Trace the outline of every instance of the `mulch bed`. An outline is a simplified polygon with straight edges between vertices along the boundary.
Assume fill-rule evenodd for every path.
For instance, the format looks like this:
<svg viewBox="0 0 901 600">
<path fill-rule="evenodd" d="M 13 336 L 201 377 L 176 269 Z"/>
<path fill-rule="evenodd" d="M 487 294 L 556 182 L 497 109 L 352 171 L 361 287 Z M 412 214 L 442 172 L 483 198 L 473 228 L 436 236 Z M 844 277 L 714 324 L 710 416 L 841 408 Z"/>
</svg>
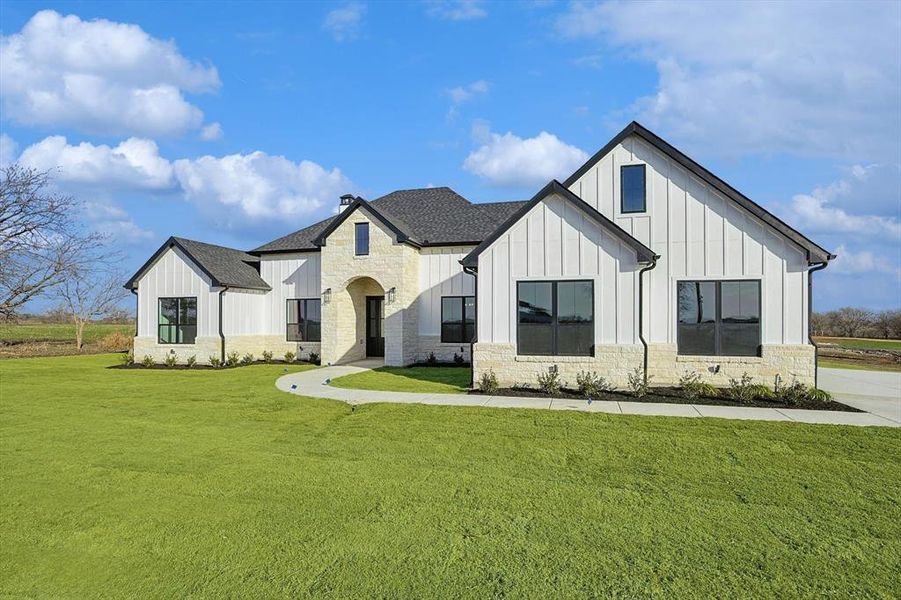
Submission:
<svg viewBox="0 0 901 600">
<path fill-rule="evenodd" d="M 106 367 L 110 369 L 126 369 L 149 370 L 225 370 L 239 368 L 247 366 L 265 364 L 298 365 L 314 365 L 319 366 L 319 362 L 312 363 L 308 361 L 304 361 L 300 360 L 289 363 L 282 360 L 273 360 L 268 363 L 262 360 L 258 360 L 248 364 L 239 364 L 233 367 L 225 366 L 215 367 L 204 364 L 197 364 L 190 367 L 184 364 L 179 364 L 172 366 L 156 363 L 150 366 L 145 366 L 139 362 L 130 365 L 122 364 Z"/>
<path fill-rule="evenodd" d="M 602 401 L 633 402 L 710 405 L 718 406 L 750 407 L 825 410 L 848 412 L 864 412 L 836 401 L 826 403 L 810 402 L 805 401 L 794 405 L 790 405 L 780 401 L 759 399 L 749 402 L 741 402 L 723 397 L 711 397 L 703 396 L 693 399 L 688 399 L 679 388 L 665 387 L 653 387 L 648 394 L 640 398 L 625 392 L 608 392 L 595 399 Z M 539 398 L 560 398 L 587 401 L 577 390 L 563 388 L 559 394 L 552 396 L 534 388 L 514 387 L 512 388 L 501 388 L 489 395 L 496 396 L 513 396 Z M 484 394 L 477 390 L 471 390 L 471 394 Z"/>
</svg>

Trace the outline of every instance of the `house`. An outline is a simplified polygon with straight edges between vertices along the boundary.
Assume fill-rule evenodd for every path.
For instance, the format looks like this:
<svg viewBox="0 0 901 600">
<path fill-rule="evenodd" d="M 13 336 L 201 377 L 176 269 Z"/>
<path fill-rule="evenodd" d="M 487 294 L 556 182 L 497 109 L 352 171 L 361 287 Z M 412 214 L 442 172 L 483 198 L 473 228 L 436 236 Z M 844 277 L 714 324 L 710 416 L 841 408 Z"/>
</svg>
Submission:
<svg viewBox="0 0 901 600">
<path fill-rule="evenodd" d="M 171 237 L 125 285 L 137 295 L 136 357 L 195 356 L 200 363 L 230 353 L 318 354 L 325 365 L 383 356 L 386 365 L 409 365 L 434 355 L 439 360 L 472 359 L 475 378 L 492 369 L 501 384 L 532 383 L 553 364 L 570 383 L 581 370 L 595 371 L 619 386 L 637 369 L 652 377 L 652 384 L 673 384 L 688 369 L 719 385 L 746 372 L 767 384 L 777 375 L 813 384 L 815 378 L 815 348 L 808 336 L 812 272 L 824 268 L 833 255 L 755 203 L 647 129 L 633 122 L 562 183 L 554 180 L 525 202 L 472 203 L 448 188 L 400 190 L 372 201 L 343 195 L 338 214 L 247 252 Z"/>
</svg>

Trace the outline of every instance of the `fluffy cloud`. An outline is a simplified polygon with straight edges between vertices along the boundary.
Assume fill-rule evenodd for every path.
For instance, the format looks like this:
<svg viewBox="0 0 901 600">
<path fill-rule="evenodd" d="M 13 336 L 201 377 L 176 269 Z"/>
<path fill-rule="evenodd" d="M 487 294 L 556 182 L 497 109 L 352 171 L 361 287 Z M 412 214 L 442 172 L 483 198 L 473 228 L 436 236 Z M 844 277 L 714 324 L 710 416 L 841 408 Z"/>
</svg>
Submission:
<svg viewBox="0 0 901 600">
<path fill-rule="evenodd" d="M 829 270 L 830 274 L 890 273 L 901 279 L 901 267 L 884 256 L 867 250 L 857 251 L 851 251 L 844 245 L 839 245 L 834 253 L 838 256 L 830 265 Z"/>
<path fill-rule="evenodd" d="M 223 137 L 224 133 L 220 123 L 215 122 L 202 128 L 200 134 L 200 138 L 205 141 L 213 141 L 221 139 Z"/>
<path fill-rule="evenodd" d="M 442 19 L 457 21 L 480 19 L 487 16 L 487 12 L 483 7 L 483 2 L 480 0 L 432 0 L 428 5 L 428 11 L 429 16 Z"/>
<path fill-rule="evenodd" d="M 356 39 L 359 35 L 366 9 L 365 5 L 359 2 L 350 2 L 342 6 L 329 11 L 326 15 L 322 25 L 323 29 L 331 34 L 334 39 L 339 42 L 348 41 Z"/>
<path fill-rule="evenodd" d="M 157 236 L 154 232 L 140 228 L 124 210 L 115 204 L 97 201 L 90 201 L 83 204 L 83 211 L 86 218 L 91 224 L 93 230 L 106 234 L 120 244 L 138 245 L 153 239 Z"/>
<path fill-rule="evenodd" d="M 10 163 L 15 159 L 18 145 L 10 136 L 5 133 L 0 133 L 0 169 Z"/>
<path fill-rule="evenodd" d="M 448 113 L 448 118 L 451 119 L 457 116 L 459 105 L 463 104 L 472 100 L 477 96 L 487 94 L 490 84 L 484 80 L 477 80 L 467 85 L 450 88 L 446 92 L 452 103 Z"/>
<path fill-rule="evenodd" d="M 587 38 L 615 49 L 624 49 L 638 59 L 656 63 L 659 77 L 656 93 L 640 100 L 628 110 L 648 125 L 666 130 L 667 134 L 707 153 L 730 154 L 787 152 L 795 154 L 898 162 L 901 126 L 897 108 L 901 102 L 901 75 L 897 62 L 901 52 L 901 10 L 896 2 L 812 3 L 613 2 L 597 3 L 572 3 L 556 24 L 559 32 L 572 38 Z"/>
<path fill-rule="evenodd" d="M 204 113 L 185 99 L 184 93 L 202 94 L 216 91 L 221 83 L 215 68 L 193 62 L 182 56 L 173 42 L 153 38 L 137 26 L 105 20 L 84 21 L 75 15 L 63 16 L 53 10 L 43 10 L 34 15 L 18 33 L 0 37 L 0 99 L 5 116 L 23 125 L 69 127 L 85 132 L 103 134 L 178 135 L 201 126 Z"/>
<path fill-rule="evenodd" d="M 337 169 L 327 170 L 316 163 L 305 160 L 295 163 L 282 156 L 271 156 L 258 151 L 250 154 L 237 154 L 221 157 L 205 156 L 192 160 L 184 159 L 175 161 L 176 176 L 187 198 L 208 211 L 212 210 L 217 219 L 231 225 L 249 221 L 280 220 L 292 217 L 307 217 L 312 213 L 323 212 L 324 207 L 336 203 L 339 196 L 354 189 L 352 182 Z"/>
<path fill-rule="evenodd" d="M 70 145 L 64 136 L 51 136 L 26 148 L 17 159 L 21 164 L 41 170 L 53 170 L 55 181 L 65 187 L 80 186 L 98 189 L 163 190 L 172 188 L 175 182 L 173 168 L 168 160 L 160 156 L 156 143 L 149 139 L 130 138 L 113 147 L 83 142 L 77 145 Z"/>
<path fill-rule="evenodd" d="M 486 180 L 494 185 L 519 187 L 547 183 L 550 179 L 566 177 L 588 159 L 588 155 L 580 149 L 565 143 L 554 135 L 543 131 L 534 137 L 525 139 L 519 137 L 510 132 L 503 135 L 487 131 L 484 124 L 477 124 L 473 133 L 485 143 L 469 154 L 463 165 L 464 169 Z"/>
</svg>

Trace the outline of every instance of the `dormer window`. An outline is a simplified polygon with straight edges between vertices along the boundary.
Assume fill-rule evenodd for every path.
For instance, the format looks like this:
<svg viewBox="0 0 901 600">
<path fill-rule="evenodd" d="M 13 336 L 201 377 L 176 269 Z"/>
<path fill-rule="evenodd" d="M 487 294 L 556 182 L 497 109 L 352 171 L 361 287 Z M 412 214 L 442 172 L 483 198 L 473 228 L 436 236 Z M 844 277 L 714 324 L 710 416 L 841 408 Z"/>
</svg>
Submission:
<svg viewBox="0 0 901 600">
<path fill-rule="evenodd" d="M 625 165 L 621 167 L 621 213 L 633 213 L 646 212 L 646 177 L 644 164 L 637 165 Z"/>
<path fill-rule="evenodd" d="M 355 255 L 360 256 L 364 256 L 369 254 L 369 223 L 355 223 Z"/>
</svg>

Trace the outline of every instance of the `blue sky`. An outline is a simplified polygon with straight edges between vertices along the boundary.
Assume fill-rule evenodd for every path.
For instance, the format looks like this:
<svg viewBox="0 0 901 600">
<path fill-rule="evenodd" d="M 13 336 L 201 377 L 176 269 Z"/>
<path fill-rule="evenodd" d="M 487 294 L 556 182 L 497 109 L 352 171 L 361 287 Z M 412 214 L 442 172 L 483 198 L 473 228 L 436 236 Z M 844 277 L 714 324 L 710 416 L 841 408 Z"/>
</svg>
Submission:
<svg viewBox="0 0 901 600">
<path fill-rule="evenodd" d="M 248 249 L 330 215 L 341 193 L 355 192 L 371 199 L 395 189 L 447 184 L 472 201 L 526 199 L 551 177 L 563 178 L 634 118 L 841 257 L 817 278 L 815 304 L 819 311 L 849 304 L 880 308 L 901 308 L 901 3 L 768 4 L 468 2 L 325 3 L 1 3 L 0 8 L 0 160 L 56 169 L 58 188 L 83 200 L 86 225 L 110 234 L 129 256 L 124 268 L 132 272 L 171 234 Z"/>
</svg>

